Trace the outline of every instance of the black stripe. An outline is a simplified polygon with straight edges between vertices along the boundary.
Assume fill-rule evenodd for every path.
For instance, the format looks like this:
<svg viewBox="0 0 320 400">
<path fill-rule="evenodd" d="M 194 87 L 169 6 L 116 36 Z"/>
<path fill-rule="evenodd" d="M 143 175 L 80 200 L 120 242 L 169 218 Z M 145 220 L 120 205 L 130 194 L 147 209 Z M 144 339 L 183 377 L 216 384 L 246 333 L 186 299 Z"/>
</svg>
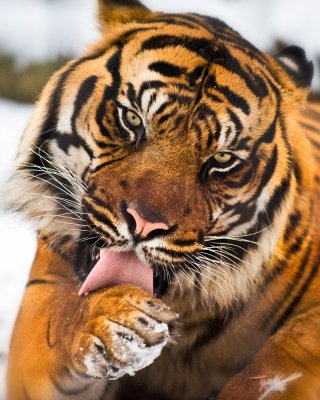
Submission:
<svg viewBox="0 0 320 400">
<path fill-rule="evenodd" d="M 300 122 L 301 125 L 308 130 L 318 134 L 320 134 L 320 129 L 309 124 L 304 122 Z"/>
<path fill-rule="evenodd" d="M 117 159 L 110 160 L 98 165 L 98 166 L 91 170 L 91 175 L 95 174 L 96 173 L 105 167 L 113 164 L 117 162 L 119 162 L 125 158 L 127 157 L 125 156 L 124 156 Z"/>
<path fill-rule="evenodd" d="M 182 20 L 182 18 L 179 14 L 175 14 L 169 15 L 171 14 L 166 14 L 162 16 L 157 18 L 154 18 L 150 21 L 144 21 L 144 24 L 153 23 L 151 24 L 165 22 L 166 24 L 175 25 L 179 27 L 186 27 L 193 30 L 198 29 L 198 26 L 193 25 L 190 23 Z"/>
<path fill-rule="evenodd" d="M 288 250 L 288 254 L 293 255 L 294 255 L 299 252 L 304 242 L 309 230 L 309 227 L 307 227 L 300 235 L 296 236 L 293 244 L 291 244 Z"/>
<path fill-rule="evenodd" d="M 312 139 L 308 136 L 308 139 L 313 146 L 315 146 L 319 151 L 320 149 L 320 142 L 314 141 L 316 140 Z"/>
<path fill-rule="evenodd" d="M 172 118 L 172 112 L 170 112 L 170 113 L 162 115 L 159 119 L 158 122 L 159 125 L 164 124 L 166 122 L 171 118 Z"/>
<path fill-rule="evenodd" d="M 117 99 L 118 94 L 121 83 L 120 66 L 122 52 L 123 46 L 120 46 L 115 52 L 108 60 L 106 64 L 106 68 L 110 73 L 112 77 L 112 84 L 106 87 L 103 96 L 99 105 L 97 109 L 96 116 L 96 123 L 98 124 L 101 134 L 107 138 L 112 140 L 110 133 L 105 126 L 103 122 L 104 119 L 107 114 L 107 105 L 108 101 Z"/>
<path fill-rule="evenodd" d="M 157 114 L 159 114 L 163 113 L 165 109 L 171 106 L 172 106 L 172 102 L 167 102 L 163 103 L 157 111 Z"/>
<path fill-rule="evenodd" d="M 258 81 L 258 75 L 251 72 L 245 71 L 243 67 L 240 63 L 238 59 L 235 58 L 225 46 L 221 46 L 215 53 L 214 58 L 214 63 L 222 66 L 231 72 L 237 75 L 244 81 L 246 85 L 253 94 L 261 100 L 262 97 L 266 97 L 266 95 L 270 93 L 266 90 L 268 89 L 262 90 L 260 86 L 261 82 L 261 77 Z"/>
<path fill-rule="evenodd" d="M 156 35 L 148 39 L 143 42 L 140 51 L 141 52 L 148 50 L 152 50 L 161 49 L 168 47 L 175 47 L 180 46 L 203 57 L 204 56 L 203 51 L 204 48 L 212 47 L 212 43 L 208 39 L 204 38 L 195 38 L 188 36 L 184 35 L 180 37 L 176 36 L 168 35 Z"/>
<path fill-rule="evenodd" d="M 206 117 L 204 121 L 205 125 L 205 130 L 207 133 L 206 148 L 209 149 L 210 149 L 214 140 L 216 136 L 216 132 L 220 129 L 220 125 L 218 121 L 214 121 L 212 124 L 212 119 L 214 120 L 215 118 L 215 116 L 211 116 L 213 115 Z"/>
<path fill-rule="evenodd" d="M 292 160 L 293 163 L 294 175 L 296 179 L 298 185 L 298 190 L 300 190 L 300 186 L 302 179 L 302 171 L 297 161 L 298 160 Z"/>
<path fill-rule="evenodd" d="M 128 86 L 127 93 L 127 98 L 129 99 L 130 103 L 133 108 L 136 106 L 136 100 L 137 96 L 136 91 L 132 83 L 131 82 L 126 86 Z"/>
<path fill-rule="evenodd" d="M 115 226 L 112 223 L 107 217 L 106 215 L 101 213 L 102 212 L 95 210 L 84 198 L 83 201 L 83 205 L 84 209 L 88 214 L 89 219 L 91 213 L 98 221 L 109 227 L 116 235 L 119 235 L 119 233 Z M 91 220 L 90 219 L 91 223 L 95 223 Z"/>
<path fill-rule="evenodd" d="M 72 131 L 75 135 L 77 133 L 76 124 L 77 118 L 78 118 L 83 107 L 88 101 L 90 97 L 91 97 L 96 85 L 97 80 L 98 80 L 97 76 L 93 75 L 84 80 L 82 84 L 81 85 L 76 98 L 74 108 L 74 113 L 73 113 L 71 122 L 72 126 Z"/>
<path fill-rule="evenodd" d="M 301 213 L 298 211 L 296 211 L 290 214 L 286 230 L 284 236 L 284 237 L 286 241 L 290 239 L 291 237 L 291 236 L 296 229 L 298 227 L 301 220 Z"/>
<path fill-rule="evenodd" d="M 273 175 L 276 168 L 278 157 L 278 153 L 277 146 L 274 146 L 271 157 L 268 161 L 264 168 L 264 172 L 263 173 L 258 187 L 255 191 L 255 197 L 258 197 L 261 193 L 261 192 L 266 186 L 269 182 Z"/>
<path fill-rule="evenodd" d="M 101 239 L 102 238 L 107 239 L 108 243 L 108 245 L 111 245 L 117 243 L 117 246 L 123 246 L 127 245 L 127 243 L 126 241 L 120 242 L 119 240 L 115 240 L 111 235 L 100 227 L 96 225 L 93 225 L 96 223 L 90 221 L 89 222 L 92 226 L 92 232 L 95 234 L 99 235 Z M 105 242 L 102 243 L 105 244 Z"/>
<path fill-rule="evenodd" d="M 195 100 L 193 100 L 194 98 L 193 96 L 189 96 L 185 94 L 184 95 L 180 94 L 174 94 L 170 93 L 168 96 L 171 102 L 179 105 L 185 105 L 190 106 L 190 103 Z M 174 86 L 177 87 L 177 85 Z"/>
<path fill-rule="evenodd" d="M 154 250 L 160 254 L 161 253 L 171 256 L 173 259 L 177 257 L 182 257 L 186 254 L 185 253 L 184 251 L 179 251 L 171 250 L 166 248 L 160 247 L 155 247 Z"/>
<path fill-rule="evenodd" d="M 291 184 L 292 176 L 290 175 L 287 177 L 283 178 L 282 182 L 281 183 L 274 191 L 271 198 L 266 207 L 265 212 L 261 213 L 265 215 L 264 219 L 267 219 L 266 222 L 269 225 L 273 219 L 275 214 L 282 205 L 282 203 L 290 188 Z M 267 215 L 269 219 L 266 217 Z"/>
<path fill-rule="evenodd" d="M 284 325 L 284 324 L 290 317 L 306 292 L 308 289 L 319 270 L 319 261 L 318 257 L 317 257 L 307 278 L 298 292 L 292 300 L 291 302 L 280 318 L 275 325 L 273 329 L 274 334 L 278 329 Z M 310 249 L 309 247 L 308 256 L 306 262 L 306 264 L 310 255 Z"/>
<path fill-rule="evenodd" d="M 114 156 L 117 152 L 121 151 L 122 150 L 119 146 L 119 148 L 116 148 L 111 151 L 102 153 L 99 154 L 99 159 L 102 161 L 103 158 L 109 157 L 109 158 Z"/>
<path fill-rule="evenodd" d="M 236 114 L 232 109 L 228 108 L 227 111 L 230 119 L 233 123 L 235 127 L 236 133 L 239 134 L 242 132 L 243 128 L 243 126 L 239 118 Z"/>
<path fill-rule="evenodd" d="M 194 343 L 190 349 L 186 354 L 184 360 L 186 362 L 190 362 L 193 356 L 193 355 L 198 356 L 197 351 L 201 351 L 205 347 L 209 345 L 223 333 L 230 325 L 234 321 L 240 317 L 244 309 L 244 303 L 239 301 L 238 303 L 234 305 L 232 309 L 225 315 L 218 315 L 217 317 L 202 322 L 200 326 L 197 324 L 186 326 L 185 329 L 188 332 L 192 332 L 192 330 L 196 330 L 202 332 L 197 337 Z"/>
<path fill-rule="evenodd" d="M 159 90 L 160 89 L 164 87 L 167 87 L 167 84 L 164 82 L 158 80 L 154 80 L 152 81 L 147 81 L 143 82 L 139 90 L 139 92 L 137 98 L 137 102 L 140 107 L 142 106 L 142 97 L 145 91 L 155 89 Z"/>
<path fill-rule="evenodd" d="M 249 104 L 244 97 L 241 96 L 233 91 L 227 86 L 219 85 L 216 80 L 216 77 L 213 75 L 209 75 L 206 84 L 207 85 L 211 88 L 218 91 L 222 94 L 224 95 L 224 96 L 231 105 L 242 110 L 246 115 L 250 115 L 250 108 Z"/>
<path fill-rule="evenodd" d="M 279 305 L 282 305 L 290 296 L 290 294 L 298 284 L 302 278 L 304 271 L 305 271 L 310 254 L 311 245 L 310 242 L 303 256 L 302 260 L 299 265 L 298 269 L 290 283 L 285 289 L 284 293 L 281 297 L 281 299 L 276 299 L 278 300 L 276 304 L 270 312 L 268 318 L 264 321 L 262 325 L 262 329 L 266 329 L 271 321 L 273 320 L 274 316 L 279 308 Z M 290 262 L 290 258 L 282 267 L 279 271 L 280 273 L 286 269 L 284 268 L 288 268 Z M 273 333 L 280 327 L 279 323 L 274 324 Z"/>
<path fill-rule="evenodd" d="M 150 97 L 147 108 L 147 110 L 146 114 L 148 114 L 152 105 L 154 104 L 157 98 L 157 94 L 159 93 L 155 92 L 150 96 Z"/>
<path fill-rule="evenodd" d="M 75 131 L 71 134 L 65 133 L 65 134 L 55 131 L 50 134 L 50 139 L 52 140 L 56 140 L 59 148 L 65 152 L 66 153 L 67 153 L 70 146 L 74 146 L 74 147 L 78 148 L 82 147 L 88 154 L 91 159 L 93 158 L 93 154 L 92 151 L 82 137 L 80 137 Z M 44 153 L 43 157 L 46 158 L 46 156 Z M 44 162 L 45 164 L 45 159 Z"/>
<path fill-rule="evenodd" d="M 216 115 L 216 114 L 214 110 L 211 110 L 207 104 L 203 103 L 204 104 L 200 104 L 197 109 L 197 119 L 201 120 L 205 120 L 206 118 L 211 116 L 211 114 L 214 118 Z"/>
<path fill-rule="evenodd" d="M 287 176 L 275 190 L 264 211 L 260 212 L 257 217 L 257 225 L 247 232 L 246 233 L 247 237 L 251 236 L 251 240 L 257 243 L 262 233 L 264 228 L 269 227 L 273 220 L 276 212 L 277 212 L 290 188 L 291 182 L 291 175 Z M 242 251 L 240 251 L 238 257 L 242 258 L 244 250 L 248 250 L 253 247 L 256 247 L 256 245 L 252 243 L 241 243 Z M 220 236 L 221 235 L 227 236 L 229 231 L 240 224 L 238 221 L 229 225 L 228 229 L 223 232 L 219 232 Z M 251 207 L 243 215 L 251 215 L 254 210 L 255 205 Z M 246 218 L 241 216 L 241 223 L 246 222 Z M 250 202 L 248 200 L 248 205 Z"/>
<path fill-rule="evenodd" d="M 223 101 L 220 97 L 219 98 L 217 94 L 214 94 L 210 93 L 207 89 L 209 88 L 205 88 L 205 96 L 209 99 L 215 102 L 222 103 L 223 103 Z"/>
<path fill-rule="evenodd" d="M 159 62 L 154 62 L 149 65 L 149 69 L 158 73 L 159 73 L 164 76 L 169 77 L 179 77 L 184 74 L 186 74 L 186 69 L 182 67 L 180 67 L 171 63 L 162 61 L 157 61 Z"/>
<path fill-rule="evenodd" d="M 226 183 L 225 183 L 228 188 L 241 188 L 248 184 L 251 180 L 254 175 L 254 172 L 257 171 L 257 168 L 254 168 L 254 166 L 250 167 L 249 168 L 249 169 L 243 176 L 240 181 L 230 180 L 226 181 Z M 233 196 L 230 197 L 233 198 Z"/>
<path fill-rule="evenodd" d="M 55 284 L 58 282 L 52 281 L 41 279 L 35 279 L 28 281 L 28 282 L 26 286 L 27 287 L 35 285 L 48 284 Z"/>
<path fill-rule="evenodd" d="M 196 140 L 195 147 L 196 145 L 196 150 L 201 151 L 202 135 L 202 130 L 200 126 L 198 121 L 195 122 L 193 121 L 191 126 L 193 131 L 195 132 L 197 141 Z M 205 169 L 206 163 L 205 166 L 201 168 L 200 173 L 199 171 L 199 176 L 202 183 L 207 179 L 209 170 Z"/>
<path fill-rule="evenodd" d="M 317 121 L 318 122 L 320 122 L 320 114 L 319 112 L 312 109 L 313 108 L 308 107 L 306 110 L 306 115 L 311 118 Z"/>
<path fill-rule="evenodd" d="M 104 4 L 105 2 L 108 7 L 109 5 L 109 3 L 113 3 L 117 5 L 118 6 L 132 8 L 139 8 L 143 10 L 147 10 L 147 8 L 138 0 L 117 0 L 109 1 L 103 0 Z"/>
<path fill-rule="evenodd" d="M 105 97 L 107 97 L 109 89 L 109 87 L 107 87 L 104 92 L 104 94 L 100 103 L 97 109 L 96 116 L 96 122 L 99 127 L 100 131 L 101 134 L 108 139 L 111 140 L 113 139 L 109 131 L 104 124 L 103 121 L 106 115 L 107 110 L 106 109 Z"/>
<path fill-rule="evenodd" d="M 273 120 L 269 127 L 267 129 L 259 138 L 255 143 L 251 151 L 251 155 L 255 155 L 261 144 L 265 143 L 266 144 L 272 143 L 275 137 L 276 131 L 277 115 L 276 115 Z"/>
<path fill-rule="evenodd" d="M 47 131 L 55 130 L 57 125 L 58 119 L 58 114 L 60 110 L 61 99 L 65 88 L 66 82 L 70 74 L 80 65 L 88 61 L 96 59 L 103 55 L 106 52 L 103 50 L 88 56 L 79 59 L 70 64 L 69 68 L 61 75 L 59 79 L 55 89 L 50 97 L 47 105 L 47 109 L 49 111 L 41 129 L 42 135 L 50 132 Z"/>
<path fill-rule="evenodd" d="M 194 246 L 197 242 L 196 240 L 174 240 L 172 244 L 177 246 L 186 247 Z"/>
</svg>

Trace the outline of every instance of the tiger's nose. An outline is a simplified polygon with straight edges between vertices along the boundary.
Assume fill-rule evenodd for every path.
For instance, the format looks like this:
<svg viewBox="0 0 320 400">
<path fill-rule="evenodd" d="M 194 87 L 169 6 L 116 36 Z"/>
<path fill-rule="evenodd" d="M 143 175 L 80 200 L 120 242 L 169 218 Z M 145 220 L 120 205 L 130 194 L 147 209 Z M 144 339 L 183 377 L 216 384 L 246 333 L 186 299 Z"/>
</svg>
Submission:
<svg viewBox="0 0 320 400">
<path fill-rule="evenodd" d="M 127 213 L 131 215 L 133 217 L 135 224 L 135 228 L 134 235 L 142 239 L 144 239 L 152 232 L 156 231 L 156 230 L 160 231 L 159 234 L 162 231 L 166 231 L 170 229 L 170 227 L 166 224 L 162 222 L 151 222 L 146 219 L 136 210 L 132 208 L 127 208 Z"/>
</svg>

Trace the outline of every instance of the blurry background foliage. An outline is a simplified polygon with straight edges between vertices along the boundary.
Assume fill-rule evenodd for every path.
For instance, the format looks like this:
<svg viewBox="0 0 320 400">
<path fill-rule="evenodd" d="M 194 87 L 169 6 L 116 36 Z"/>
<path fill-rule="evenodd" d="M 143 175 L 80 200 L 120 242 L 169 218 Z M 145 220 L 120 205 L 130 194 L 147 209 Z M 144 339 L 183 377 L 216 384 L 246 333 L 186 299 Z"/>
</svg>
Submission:
<svg viewBox="0 0 320 400">
<path fill-rule="evenodd" d="M 55 71 L 65 64 L 68 59 L 65 57 L 57 57 L 57 59 L 38 62 L 32 62 L 23 66 L 19 66 L 14 55 L 0 52 L 0 97 L 24 103 L 34 102 L 51 75 Z"/>
<path fill-rule="evenodd" d="M 67 60 L 82 53 L 87 44 L 98 37 L 95 15 L 96 0 L 0 0 L 0 97 L 20 102 L 28 103 L 34 101 L 52 73 L 65 64 Z M 275 53 L 287 45 L 295 43 L 304 47 L 317 66 L 315 83 L 310 97 L 320 100 L 320 43 L 319 38 L 320 28 L 316 31 L 313 26 L 313 14 L 317 19 L 317 25 L 320 18 L 320 0 L 267 0 L 198 0 L 195 5 L 194 0 L 175 1 L 165 0 L 147 0 L 143 3 L 155 10 L 159 8 L 166 11 L 195 11 L 220 17 L 241 33 L 260 49 Z M 278 14 L 284 12 L 282 19 Z M 309 14 L 304 11 L 309 9 Z"/>
</svg>

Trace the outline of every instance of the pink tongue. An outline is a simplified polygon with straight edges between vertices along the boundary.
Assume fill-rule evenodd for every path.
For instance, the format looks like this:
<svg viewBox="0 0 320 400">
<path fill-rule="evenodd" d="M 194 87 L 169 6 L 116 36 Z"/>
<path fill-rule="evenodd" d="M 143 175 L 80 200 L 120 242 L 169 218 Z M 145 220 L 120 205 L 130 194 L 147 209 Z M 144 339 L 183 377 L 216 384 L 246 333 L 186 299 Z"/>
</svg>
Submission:
<svg viewBox="0 0 320 400">
<path fill-rule="evenodd" d="M 127 252 L 121 252 L 119 253 L 106 250 L 103 254 L 86 279 L 82 285 L 78 294 L 82 295 L 100 288 L 121 284 L 132 284 L 140 287 L 151 294 L 153 294 L 153 271 L 151 267 L 141 262 L 133 251 Z"/>
</svg>

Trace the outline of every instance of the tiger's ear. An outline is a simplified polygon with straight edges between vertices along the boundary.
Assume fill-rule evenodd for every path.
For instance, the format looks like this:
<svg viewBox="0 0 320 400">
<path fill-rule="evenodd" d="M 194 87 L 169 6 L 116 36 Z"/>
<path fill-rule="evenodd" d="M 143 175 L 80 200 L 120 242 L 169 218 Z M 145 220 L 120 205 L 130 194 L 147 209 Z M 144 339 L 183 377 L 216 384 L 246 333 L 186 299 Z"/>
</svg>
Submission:
<svg viewBox="0 0 320 400">
<path fill-rule="evenodd" d="M 98 19 L 101 26 L 101 30 L 104 31 L 112 25 L 131 22 L 140 21 L 146 18 L 151 12 L 148 8 L 143 5 L 139 0 L 98 0 Z"/>
<path fill-rule="evenodd" d="M 310 87 L 312 81 L 314 70 L 313 62 L 308 60 L 306 57 L 305 51 L 300 47 L 296 46 L 291 46 L 286 48 L 276 55 L 278 61 L 298 87 Z"/>
<path fill-rule="evenodd" d="M 278 64 L 277 70 L 280 78 L 280 82 L 285 90 L 288 92 L 294 92 L 298 100 L 307 96 L 312 81 L 314 70 L 313 62 L 308 60 L 304 51 L 301 47 L 295 46 L 291 46 L 286 48 L 277 54 L 276 54 L 275 58 Z"/>
</svg>

